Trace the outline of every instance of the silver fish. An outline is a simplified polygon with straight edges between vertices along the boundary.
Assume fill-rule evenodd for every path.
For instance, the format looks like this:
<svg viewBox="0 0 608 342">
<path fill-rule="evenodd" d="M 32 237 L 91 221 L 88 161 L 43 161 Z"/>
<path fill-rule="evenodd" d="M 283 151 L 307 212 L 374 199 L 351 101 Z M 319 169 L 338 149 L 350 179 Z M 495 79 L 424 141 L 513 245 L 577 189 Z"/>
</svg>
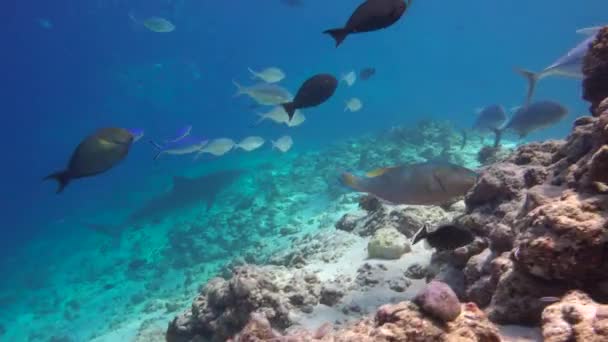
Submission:
<svg viewBox="0 0 608 342">
<path fill-rule="evenodd" d="M 515 70 L 528 80 L 528 90 L 525 104 L 529 104 L 532 98 L 538 81 L 543 78 L 554 75 L 578 79 L 582 79 L 582 68 L 583 60 L 588 50 L 590 45 L 596 37 L 598 32 L 603 27 L 592 27 L 577 30 L 577 33 L 588 35 L 588 37 L 573 48 L 565 55 L 559 58 L 553 63 L 541 71 L 539 72 L 535 72 L 519 68 Z"/>
<path fill-rule="evenodd" d="M 156 159 L 163 154 L 178 155 L 189 154 L 193 153 L 198 152 L 204 147 L 208 144 L 208 140 L 195 137 L 189 135 L 179 140 L 161 145 L 153 141 L 149 141 L 157 150 L 157 154 L 153 157 Z"/>
</svg>

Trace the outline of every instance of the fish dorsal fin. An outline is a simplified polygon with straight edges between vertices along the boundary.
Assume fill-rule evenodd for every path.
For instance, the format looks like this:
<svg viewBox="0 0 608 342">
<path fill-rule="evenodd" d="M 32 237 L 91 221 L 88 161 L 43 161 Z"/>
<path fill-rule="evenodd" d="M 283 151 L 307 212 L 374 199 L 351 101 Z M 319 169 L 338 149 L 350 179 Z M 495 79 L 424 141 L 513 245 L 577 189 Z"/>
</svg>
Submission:
<svg viewBox="0 0 608 342">
<path fill-rule="evenodd" d="M 603 26 L 594 26 L 596 27 L 592 27 L 584 28 L 576 30 L 577 35 L 578 34 L 587 35 L 589 36 L 594 35 L 601 30 Z"/>
<path fill-rule="evenodd" d="M 179 176 L 173 176 L 173 191 L 186 188 L 190 186 L 190 179 L 185 177 Z"/>
<path fill-rule="evenodd" d="M 384 168 L 380 168 L 370 171 L 366 173 L 366 177 L 367 177 L 371 178 L 380 176 L 388 172 L 389 171 L 394 169 L 398 167 L 386 167 Z"/>
</svg>

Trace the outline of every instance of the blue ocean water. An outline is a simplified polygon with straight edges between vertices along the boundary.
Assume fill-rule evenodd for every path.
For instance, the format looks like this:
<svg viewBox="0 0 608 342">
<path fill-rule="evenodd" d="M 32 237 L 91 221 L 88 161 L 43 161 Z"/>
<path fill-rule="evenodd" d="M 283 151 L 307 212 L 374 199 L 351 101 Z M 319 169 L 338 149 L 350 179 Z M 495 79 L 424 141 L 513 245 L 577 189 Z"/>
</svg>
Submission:
<svg viewBox="0 0 608 342">
<path fill-rule="evenodd" d="M 113 278 L 114 264 L 93 260 L 91 248 L 104 243 L 107 258 L 133 259 L 133 242 L 154 244 L 135 234 L 117 242 L 102 240 L 98 234 L 76 223 L 85 220 L 118 223 L 144 200 L 169 188 L 172 175 L 198 175 L 227 168 L 258 168 L 268 161 L 281 165 L 288 163 L 266 145 L 265 150 L 194 161 L 189 157 L 152 161 L 154 152 L 145 140 L 165 137 L 188 123 L 196 134 L 209 138 L 229 137 L 236 140 L 254 134 L 270 140 L 289 133 L 295 141 L 292 154 L 318 150 L 338 141 L 400 125 L 412 125 L 422 119 L 450 120 L 457 127 L 469 127 L 475 119 L 474 109 L 494 102 L 510 107 L 522 104 L 526 89 L 525 81 L 512 70 L 516 65 L 539 71 L 583 39 L 576 29 L 605 24 L 606 0 L 580 2 L 471 0 L 467 2 L 416 0 L 399 23 L 383 31 L 350 36 L 338 49 L 323 30 L 342 25 L 360 1 L 302 0 L 302 7 L 290 7 L 278 0 L 223 1 L 169 0 L 61 0 L 53 1 L 11 0 L 1 4 L 5 24 L 2 61 L 3 169 L 2 238 L 0 242 L 0 267 L 6 276 L 0 286 L 0 306 L 9 308 L 0 315 L 0 324 L 19 340 L 46 341 L 69 325 L 70 317 L 54 316 L 54 309 L 76 299 L 80 306 L 101 276 Z M 258 69 L 278 65 L 288 76 L 281 84 L 295 93 L 299 84 L 311 75 L 325 71 L 337 75 L 372 66 L 378 71 L 372 79 L 347 87 L 342 83 L 330 102 L 306 111 L 307 121 L 296 129 L 267 123 L 255 126 L 256 111 L 245 97 L 234 98 L 233 79 L 245 84 L 252 83 L 247 67 Z M 61 196 L 54 193 L 56 184 L 41 181 L 44 176 L 65 166 L 71 152 L 84 136 L 102 126 L 144 127 L 146 138 L 134 145 L 127 159 L 111 172 L 72 183 Z M 580 99 L 580 81 L 552 76 L 540 82 L 535 98 L 556 100 L 570 108 L 570 118 L 549 129 L 530 135 L 529 140 L 565 137 L 574 117 L 586 112 L 588 105 Z M 169 18 L 176 26 L 176 31 L 166 34 L 152 32 L 129 18 L 129 12 L 140 18 L 153 15 Z M 70 334 L 75 341 L 88 340 L 108 327 L 91 322 L 77 326 Z M 344 101 L 355 96 L 365 102 L 362 111 L 345 114 Z M 55 294 L 52 301 L 43 304 L 27 301 L 48 292 Z M 45 318 L 60 331 L 42 333 Z M 245 192 L 258 194 L 267 189 L 251 183 Z M 73 280 L 86 271 L 91 272 L 86 281 Z M 60 290 L 72 282 L 69 295 Z M 102 303 L 86 303 L 89 311 Z M 149 253 L 143 246 L 136 253 Z M 27 323 L 36 320 L 40 327 Z"/>
</svg>

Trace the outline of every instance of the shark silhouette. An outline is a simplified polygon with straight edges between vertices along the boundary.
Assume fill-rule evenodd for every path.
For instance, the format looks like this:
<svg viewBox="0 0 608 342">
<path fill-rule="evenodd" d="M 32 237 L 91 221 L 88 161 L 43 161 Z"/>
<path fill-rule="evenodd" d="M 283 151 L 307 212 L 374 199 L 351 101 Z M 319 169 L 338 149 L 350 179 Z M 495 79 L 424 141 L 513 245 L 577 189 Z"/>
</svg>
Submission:
<svg viewBox="0 0 608 342">
<path fill-rule="evenodd" d="M 151 219 L 163 217 L 172 212 L 179 209 L 186 208 L 200 202 L 205 202 L 208 209 L 212 207 L 216 197 L 219 193 L 241 176 L 243 172 L 242 170 L 229 170 L 212 173 L 195 178 L 190 178 L 178 176 L 173 176 L 173 186 L 171 190 L 154 198 L 131 214 L 126 222 L 131 223 L 135 223 Z"/>
<path fill-rule="evenodd" d="M 89 229 L 114 238 L 120 237 L 126 225 L 134 224 L 165 217 L 176 210 L 189 207 L 195 204 L 203 202 L 206 203 L 208 209 L 212 207 L 216 197 L 220 193 L 227 187 L 239 178 L 245 172 L 241 170 L 228 170 L 213 173 L 194 178 L 175 176 L 173 178 L 173 185 L 171 190 L 152 199 L 131 214 L 123 223 L 115 224 L 95 223 L 83 221 L 78 222 L 83 226 Z"/>
</svg>

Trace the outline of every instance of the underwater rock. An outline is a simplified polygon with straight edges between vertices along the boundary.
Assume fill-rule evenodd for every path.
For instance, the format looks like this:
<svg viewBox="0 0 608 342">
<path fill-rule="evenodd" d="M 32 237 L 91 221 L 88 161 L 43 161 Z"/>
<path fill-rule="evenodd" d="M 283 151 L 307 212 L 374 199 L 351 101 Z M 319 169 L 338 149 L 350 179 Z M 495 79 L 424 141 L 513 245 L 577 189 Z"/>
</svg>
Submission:
<svg viewBox="0 0 608 342">
<path fill-rule="evenodd" d="M 423 312 L 413 302 L 400 302 L 402 303 L 384 305 L 377 310 L 374 318 L 366 318 L 338 330 L 332 330 L 331 324 L 327 323 L 323 324 L 312 333 L 301 328 L 283 335 L 273 330 L 267 320 L 259 316 L 253 317 L 246 326 L 231 342 L 268 341 L 272 340 L 296 342 L 304 342 L 316 340 L 324 341 L 345 342 L 351 341 L 362 342 L 419 341 L 448 341 L 471 342 L 501 342 L 499 331 L 487 318 L 483 312 L 472 303 L 463 304 L 461 309 L 463 313 L 454 320 L 446 324 L 428 316 Z"/>
<path fill-rule="evenodd" d="M 605 27 L 598 32 L 596 38 L 591 44 L 583 62 L 583 98 L 591 103 L 590 112 L 597 116 L 602 112 L 597 110 L 601 101 L 608 97 L 608 27 Z"/>
<path fill-rule="evenodd" d="M 191 309 L 175 318 L 170 324 L 166 334 L 168 342 L 189 341 L 201 336 L 212 336 L 212 341 L 224 341 L 230 336 L 242 329 L 249 320 L 252 313 L 263 313 L 274 328 L 284 329 L 291 325 L 291 310 L 308 310 L 319 302 L 320 292 L 320 284 L 316 276 L 305 273 L 292 271 L 283 267 L 269 266 L 249 266 L 237 267 L 231 279 L 227 280 L 216 278 L 210 281 L 199 296 L 195 300 Z"/>
<path fill-rule="evenodd" d="M 359 197 L 359 207 L 364 210 L 371 212 L 378 210 L 381 206 L 382 204 L 379 199 L 372 195 L 367 194 Z"/>
<path fill-rule="evenodd" d="M 478 182 L 465 198 L 467 213 L 456 218 L 455 222 L 488 241 L 485 247 L 461 252 L 459 248 L 450 254 L 434 253 L 429 274 L 437 274 L 445 264 L 464 269 L 465 283 L 464 297 L 487 309 L 488 315 L 493 321 L 508 324 L 539 324 L 542 309 L 547 305 L 538 299 L 547 296 L 558 296 L 570 289 L 579 289 L 589 292 L 608 294 L 608 290 L 596 285 L 608 281 L 608 265 L 605 261 L 605 251 L 608 246 L 608 175 L 605 171 L 608 167 L 608 111 L 596 117 L 581 117 L 574 122 L 572 131 L 566 140 L 527 144 L 519 147 L 503 161 L 487 166 L 481 170 Z"/>
<path fill-rule="evenodd" d="M 417 304 L 422 310 L 428 314 L 445 322 L 453 321 L 461 314 L 461 305 L 457 296 L 451 288 L 445 283 L 438 281 L 431 281 L 414 297 L 413 302 Z"/>
<path fill-rule="evenodd" d="M 448 222 L 454 217 L 462 213 L 463 208 L 453 204 L 449 209 L 454 211 L 447 211 L 437 206 L 394 205 L 381 202 L 382 204 L 373 211 L 348 213 L 341 218 L 336 225 L 336 229 L 347 231 L 362 236 L 369 236 L 374 234 L 377 230 L 385 228 L 394 228 L 410 239 L 425 224 L 433 226 Z"/>
<path fill-rule="evenodd" d="M 338 287 L 334 284 L 325 284 L 321 289 L 319 303 L 329 306 L 333 306 L 340 302 L 340 301 L 345 294 L 343 290 Z"/>
<path fill-rule="evenodd" d="M 368 254 L 369 258 L 388 259 L 386 260 L 395 259 L 399 259 L 402 255 L 411 251 L 411 248 L 406 238 L 398 231 L 394 228 L 383 228 L 376 231 L 368 244 Z"/>
<path fill-rule="evenodd" d="M 427 275 L 427 268 L 419 263 L 415 263 L 408 267 L 404 275 L 408 278 L 417 280 L 422 279 L 424 279 Z"/>
<path fill-rule="evenodd" d="M 589 341 L 592 342 L 608 341 L 608 305 L 604 305 L 596 303 L 586 294 L 580 291 L 575 290 L 568 293 L 558 302 L 550 305 L 545 308 L 542 313 L 542 334 L 545 342 Z"/>
</svg>

